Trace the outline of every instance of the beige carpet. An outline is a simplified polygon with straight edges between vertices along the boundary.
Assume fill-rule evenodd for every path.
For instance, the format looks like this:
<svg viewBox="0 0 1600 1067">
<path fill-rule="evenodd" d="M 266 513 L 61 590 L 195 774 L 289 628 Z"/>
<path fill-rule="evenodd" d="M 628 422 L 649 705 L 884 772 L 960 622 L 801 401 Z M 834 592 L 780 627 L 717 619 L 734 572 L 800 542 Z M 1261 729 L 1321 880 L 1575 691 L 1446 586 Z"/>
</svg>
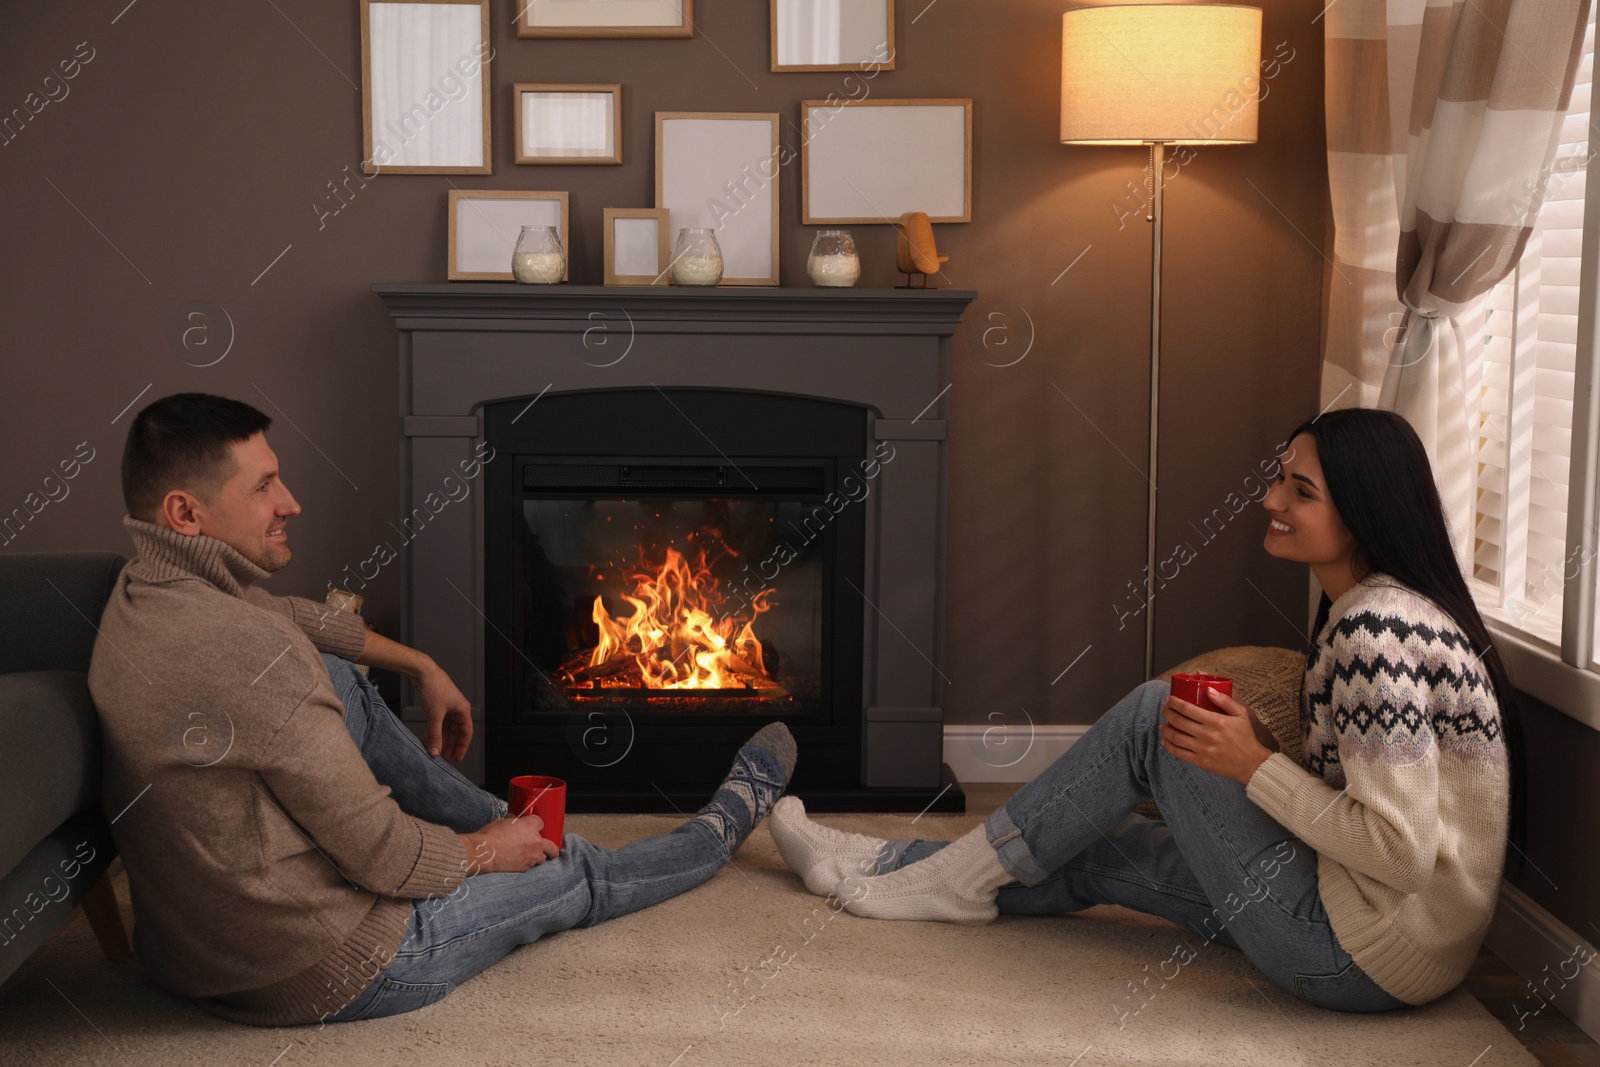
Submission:
<svg viewBox="0 0 1600 1067">
<path fill-rule="evenodd" d="M 565 932 L 516 951 L 436 1004 L 406 1016 L 321 1027 L 258 1029 L 225 1023 L 152 987 L 136 960 L 106 963 L 80 913 L 0 1001 L 0 1063 L 10 1067 L 81 1064 L 229 1067 L 624 1064 L 657 1067 L 914 1064 L 1139 1065 L 1355 1065 L 1476 1067 L 1537 1062 L 1464 989 L 1432 1005 L 1370 1018 L 1311 1009 L 1271 986 L 1239 953 L 1209 946 L 1139 1008 L 1127 985 L 1158 971 L 1184 933 L 1162 920 L 1111 907 L 1058 918 L 1003 918 L 986 927 L 877 922 L 832 912 L 785 870 L 764 827 L 710 883 L 660 906 L 592 929 Z M 881 836 L 951 837 L 976 824 L 974 816 L 859 816 L 827 817 L 831 824 Z M 670 829 L 679 819 L 653 816 L 574 816 L 568 826 L 607 846 Z"/>
</svg>

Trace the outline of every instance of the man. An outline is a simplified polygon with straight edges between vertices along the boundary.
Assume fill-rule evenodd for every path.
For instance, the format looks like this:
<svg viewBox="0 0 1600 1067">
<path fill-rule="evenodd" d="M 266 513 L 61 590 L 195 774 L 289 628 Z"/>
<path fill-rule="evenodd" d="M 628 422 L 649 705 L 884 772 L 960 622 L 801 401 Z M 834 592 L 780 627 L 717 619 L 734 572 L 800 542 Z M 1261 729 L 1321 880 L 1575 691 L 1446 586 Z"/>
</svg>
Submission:
<svg viewBox="0 0 1600 1067">
<path fill-rule="evenodd" d="M 561 851 L 540 836 L 538 817 L 507 818 L 506 806 L 437 757 L 462 758 L 472 733 L 469 703 L 432 659 L 307 599 L 270 596 L 256 584 L 291 561 L 288 520 L 300 513 L 265 436 L 271 419 L 243 402 L 201 394 L 178 394 L 150 403 L 131 424 L 121 467 L 127 529 L 138 553 L 121 574 L 102 618 L 88 679 L 103 727 L 103 804 L 130 880 L 137 952 L 156 983 L 228 1018 L 264 1026 L 392 1015 L 432 1002 L 515 947 L 555 930 L 596 923 L 681 893 L 715 874 L 782 793 L 795 764 L 794 740 L 779 722 L 763 728 L 737 754 L 732 771 L 709 805 L 677 830 L 611 852 L 568 832 Z M 429 752 L 392 714 L 350 660 L 405 673 L 416 683 L 427 715 Z"/>
</svg>

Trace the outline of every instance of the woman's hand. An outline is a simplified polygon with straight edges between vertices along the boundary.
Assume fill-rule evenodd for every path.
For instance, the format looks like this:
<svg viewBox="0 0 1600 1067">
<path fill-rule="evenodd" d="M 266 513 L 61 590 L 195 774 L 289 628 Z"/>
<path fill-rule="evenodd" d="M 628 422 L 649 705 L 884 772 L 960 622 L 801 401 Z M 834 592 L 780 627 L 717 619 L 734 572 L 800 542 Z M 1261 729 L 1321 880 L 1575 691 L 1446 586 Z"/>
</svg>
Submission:
<svg viewBox="0 0 1600 1067">
<path fill-rule="evenodd" d="M 1223 711 L 1211 711 L 1170 695 L 1163 704 L 1163 724 L 1160 728 L 1162 745 L 1169 754 L 1218 775 L 1247 784 L 1254 772 L 1273 753 L 1258 740 L 1254 717 L 1247 707 L 1227 695 L 1208 688 L 1210 699 Z"/>
</svg>

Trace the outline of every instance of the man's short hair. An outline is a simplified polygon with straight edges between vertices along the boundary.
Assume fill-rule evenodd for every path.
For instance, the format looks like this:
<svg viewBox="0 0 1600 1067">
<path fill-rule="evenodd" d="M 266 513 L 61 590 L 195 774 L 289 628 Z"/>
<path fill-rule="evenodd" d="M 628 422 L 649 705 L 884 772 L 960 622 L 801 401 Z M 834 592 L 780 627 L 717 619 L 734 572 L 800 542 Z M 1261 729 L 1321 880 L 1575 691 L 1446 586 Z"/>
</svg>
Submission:
<svg viewBox="0 0 1600 1067">
<path fill-rule="evenodd" d="M 230 446 L 267 430 L 272 420 L 251 405 L 225 397 L 199 393 L 179 393 L 156 400 L 139 412 L 130 426 L 121 463 L 121 482 L 128 515 L 153 522 L 167 493 L 180 488 L 208 500 L 229 473 Z"/>
</svg>

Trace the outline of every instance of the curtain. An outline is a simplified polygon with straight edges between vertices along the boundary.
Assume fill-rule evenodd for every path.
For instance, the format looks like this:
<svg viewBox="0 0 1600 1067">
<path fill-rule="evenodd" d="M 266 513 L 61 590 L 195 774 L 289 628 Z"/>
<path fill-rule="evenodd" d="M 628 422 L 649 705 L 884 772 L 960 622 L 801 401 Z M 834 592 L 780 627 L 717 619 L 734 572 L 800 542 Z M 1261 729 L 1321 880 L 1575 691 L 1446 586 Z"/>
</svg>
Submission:
<svg viewBox="0 0 1600 1067">
<path fill-rule="evenodd" d="M 1475 352 L 1481 344 L 1479 300 L 1514 268 L 1531 233 L 1557 147 L 1582 48 L 1590 0 L 1337 0 L 1325 10 L 1327 136 L 1334 244 L 1323 357 L 1322 401 L 1325 406 L 1379 406 L 1402 413 L 1428 448 L 1463 569 L 1469 571 L 1476 476 Z"/>
</svg>

